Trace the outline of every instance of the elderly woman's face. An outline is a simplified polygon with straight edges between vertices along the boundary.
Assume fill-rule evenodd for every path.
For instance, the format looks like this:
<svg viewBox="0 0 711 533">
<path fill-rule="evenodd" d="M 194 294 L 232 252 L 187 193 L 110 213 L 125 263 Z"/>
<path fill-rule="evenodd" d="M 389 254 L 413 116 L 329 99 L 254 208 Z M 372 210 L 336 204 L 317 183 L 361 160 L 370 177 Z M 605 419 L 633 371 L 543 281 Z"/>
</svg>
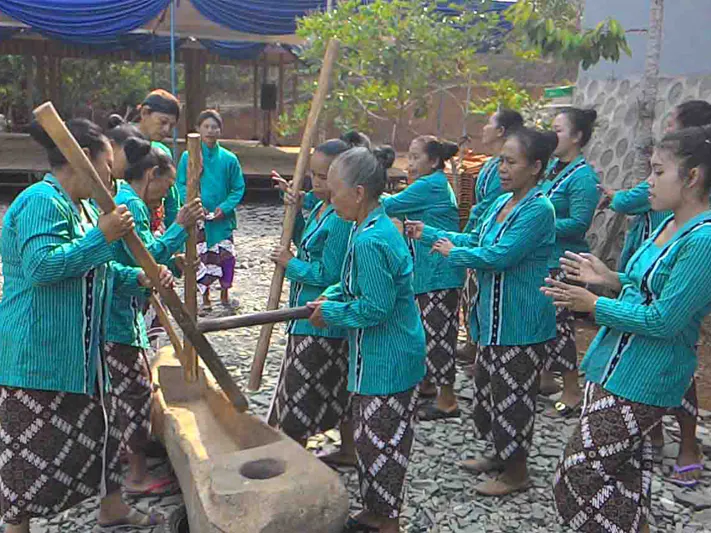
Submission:
<svg viewBox="0 0 711 533">
<path fill-rule="evenodd" d="M 327 182 L 328 188 L 330 192 L 330 201 L 339 217 L 348 221 L 356 221 L 359 212 L 360 206 L 365 196 L 365 192 L 362 186 L 351 187 L 344 181 L 340 175 L 338 167 L 332 165 L 328 173 Z"/>
</svg>

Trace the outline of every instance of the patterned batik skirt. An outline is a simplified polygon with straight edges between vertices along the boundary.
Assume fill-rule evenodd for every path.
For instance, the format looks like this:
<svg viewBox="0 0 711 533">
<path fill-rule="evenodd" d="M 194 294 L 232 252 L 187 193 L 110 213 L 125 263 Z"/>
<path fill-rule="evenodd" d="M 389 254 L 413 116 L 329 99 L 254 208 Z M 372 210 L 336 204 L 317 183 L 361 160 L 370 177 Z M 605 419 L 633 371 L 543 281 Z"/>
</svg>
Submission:
<svg viewBox="0 0 711 533">
<path fill-rule="evenodd" d="M 576 340 L 574 322 L 575 318 L 573 313 L 566 308 L 556 307 L 556 338 L 548 342 L 548 357 L 546 362 L 545 369 L 553 372 L 562 373 L 575 370 L 578 366 Z M 573 284 L 570 280 L 566 280 L 563 272 L 557 268 L 550 271 L 551 278 Z"/>
<path fill-rule="evenodd" d="M 454 385 L 456 374 L 455 360 L 459 325 L 459 307 L 460 289 L 444 289 L 416 295 L 417 302 L 419 306 L 426 338 L 426 349 L 427 353 L 426 362 L 427 371 L 426 380 L 437 385 Z"/>
<path fill-rule="evenodd" d="M 418 389 L 414 388 L 397 394 L 381 396 L 373 396 L 353 395 L 353 404 L 354 435 L 357 460 L 356 464 L 363 507 L 367 510 L 379 516 L 391 518 L 399 518 L 404 496 L 404 484 L 414 438 L 414 417 L 418 403 Z"/>
<path fill-rule="evenodd" d="M 546 343 L 524 346 L 480 346 L 474 368 L 474 385 L 473 416 L 475 431 L 478 438 L 487 440 L 493 445 L 497 458 L 502 461 L 517 458 L 522 454 L 526 456 L 531 446 L 536 412 L 536 397 L 538 393 L 541 371 L 545 363 L 547 355 Z"/>
<path fill-rule="evenodd" d="M 350 394 L 347 390 L 348 362 L 348 343 L 346 339 L 311 336 L 290 335 L 280 374 L 273 404 L 277 423 L 281 430 L 291 438 L 300 442 L 314 435 L 337 427 L 341 421 L 348 418 L 350 402 Z"/>
<path fill-rule="evenodd" d="M 554 497 L 557 510 L 564 523 L 576 531 L 615 533 L 637 533 L 648 517 L 650 504 L 653 461 L 653 452 L 650 433 L 660 422 L 666 409 L 633 402 L 614 395 L 596 384 L 587 383 L 581 418 L 569 441 L 556 471 L 554 483 Z"/>
<path fill-rule="evenodd" d="M 234 245 L 231 239 L 226 239 L 208 248 L 206 240 L 204 223 L 198 221 L 197 248 L 200 259 L 200 265 L 196 273 L 198 288 L 203 295 L 211 286 L 215 281 L 219 280 L 221 289 L 228 289 L 232 287 L 236 262 Z"/>
<path fill-rule="evenodd" d="M 684 416 L 694 418 L 694 419 L 698 418 L 699 412 L 695 378 L 693 377 L 689 387 L 685 393 L 680 406 L 670 410 L 671 414 Z"/>
<path fill-rule="evenodd" d="M 110 374 L 112 387 L 111 396 L 117 410 L 117 420 L 121 435 L 121 445 L 123 450 L 130 454 L 138 453 L 144 450 L 150 438 L 151 425 L 150 420 L 152 390 L 152 384 L 150 368 L 145 351 L 140 348 L 121 344 L 105 343 L 105 356 Z"/>
<path fill-rule="evenodd" d="M 468 335 L 468 339 L 470 339 L 470 316 L 475 304 L 478 292 L 478 287 L 476 275 L 476 271 L 473 269 L 467 269 L 466 278 L 460 298 L 460 305 L 462 312 L 465 327 L 466 327 Z"/>
<path fill-rule="evenodd" d="M 0 386 L 0 515 L 7 524 L 19 524 L 30 518 L 53 516 L 91 497 L 102 493 L 102 485 L 104 481 L 107 495 L 120 489 L 122 477 L 119 455 L 120 433 L 117 427 L 115 410 L 108 395 L 104 399 L 108 424 L 108 432 L 100 399 L 83 394 L 15 388 Z"/>
</svg>

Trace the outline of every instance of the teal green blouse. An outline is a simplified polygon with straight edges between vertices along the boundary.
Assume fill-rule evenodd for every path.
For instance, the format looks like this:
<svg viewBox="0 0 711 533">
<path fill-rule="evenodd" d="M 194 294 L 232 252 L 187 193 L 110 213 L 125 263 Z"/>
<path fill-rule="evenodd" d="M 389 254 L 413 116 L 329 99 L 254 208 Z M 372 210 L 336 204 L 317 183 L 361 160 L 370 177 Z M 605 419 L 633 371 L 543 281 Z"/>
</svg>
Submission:
<svg viewBox="0 0 711 533">
<path fill-rule="evenodd" d="M 205 231 L 208 248 L 213 246 L 224 240 L 231 240 L 233 231 L 237 228 L 236 211 L 237 206 L 241 201 L 245 192 L 245 181 L 238 158 L 233 153 L 217 144 L 213 148 L 209 148 L 205 143 L 202 143 L 203 171 L 200 178 L 201 198 L 204 207 L 211 212 L 220 207 L 225 216 L 219 220 L 205 221 Z M 182 154 L 178 168 L 177 177 L 177 184 L 182 201 L 185 201 L 187 190 L 187 171 L 189 155 L 187 151 Z"/>
<path fill-rule="evenodd" d="M 443 171 L 437 171 L 432 174 L 419 178 L 400 193 L 382 198 L 381 203 L 387 215 L 403 219 L 419 220 L 430 226 L 449 231 L 459 231 L 459 218 L 456 197 Z M 419 242 L 407 239 L 414 261 L 414 278 L 413 283 L 415 294 L 421 294 L 443 289 L 462 288 L 466 274 L 466 270 L 448 264 L 445 258 L 437 254 L 431 254 L 428 247 Z"/>
<path fill-rule="evenodd" d="M 473 311 L 470 315 L 470 332 L 472 341 L 484 346 L 493 345 L 515 346 L 537 344 L 556 337 L 555 309 L 550 299 L 539 292 L 549 271 L 548 263 L 555 244 L 555 216 L 553 206 L 539 188 L 535 188 L 515 206 L 500 224 L 495 220 L 512 196 L 512 192 L 501 195 L 484 214 L 472 233 L 449 233 L 426 226 L 421 241 L 429 247 L 439 238 L 448 238 L 455 246 L 447 257 L 450 264 L 476 269 L 479 290 Z"/>
<path fill-rule="evenodd" d="M 177 275 L 172 256 L 182 248 L 187 239 L 187 231 L 175 222 L 168 227 L 163 235 L 156 238 L 150 228 L 150 209 L 129 184 L 124 182 L 120 186 L 114 201 L 119 205 L 126 205 L 133 216 L 137 234 L 158 264 L 168 265 Z M 132 295 L 117 291 L 113 296 L 110 311 L 110 318 L 107 330 L 107 341 L 146 349 L 150 347 L 142 314 L 146 299 L 145 295 Z M 118 263 L 129 266 L 137 266 L 137 263 L 124 241 L 120 240 L 111 244 L 114 258 Z"/>
<path fill-rule="evenodd" d="M 286 276 L 291 282 L 290 298 L 289 303 L 291 307 L 302 306 L 311 301 L 315 301 L 329 286 L 338 283 L 340 276 L 351 230 L 352 224 L 338 217 L 333 207 L 329 205 L 319 218 L 318 214 L 324 203 L 320 202 L 313 207 L 307 220 L 305 222 L 302 214 L 298 213 L 293 241 L 297 248 L 297 256 L 289 261 L 286 268 Z M 289 322 L 287 333 L 297 335 L 311 335 L 330 338 L 345 338 L 347 333 L 345 329 L 332 327 L 322 329 L 313 327 L 306 319 Z"/>
<path fill-rule="evenodd" d="M 329 300 L 322 304 L 323 319 L 331 327 L 348 328 L 349 352 L 349 366 L 348 389 L 352 392 L 363 395 L 389 395 L 414 388 L 425 376 L 425 336 L 412 285 L 413 265 L 411 256 L 403 238 L 382 207 L 378 207 L 358 226 L 354 225 L 344 263 L 340 282 L 326 290 L 323 295 Z"/>
<path fill-rule="evenodd" d="M 601 297 L 597 300 L 595 312 L 596 322 L 602 326 L 587 353 L 581 366 L 588 380 L 599 384 L 612 393 L 635 402 L 662 407 L 679 406 L 697 366 L 695 346 L 698 340 L 702 321 L 711 310 L 711 278 L 708 274 L 708 266 L 711 262 L 711 210 L 688 221 L 665 245 L 657 246 L 653 241 L 673 218 L 669 217 L 642 245 L 629 261 L 625 273 L 619 276 L 624 288 L 616 299 Z"/>
<path fill-rule="evenodd" d="M 551 201 L 555 209 L 556 219 L 556 246 L 549 263 L 549 268 L 559 268 L 559 259 L 563 256 L 565 251 L 571 251 L 576 253 L 589 252 L 589 247 L 585 236 L 591 224 L 599 199 L 600 193 L 597 188 L 599 181 L 598 175 L 592 166 L 587 163 L 584 157 L 581 155 L 572 161 L 556 176 L 551 176 L 559 160 L 556 158 L 551 161 L 546 172 L 546 178 L 541 184 L 542 190 Z"/>
<path fill-rule="evenodd" d="M 472 231 L 482 216 L 496 199 L 504 192 L 501 186 L 499 168 L 501 157 L 492 157 L 484 164 L 479 173 L 476 182 L 474 191 L 476 203 L 471 209 L 469 218 L 463 232 L 468 233 Z"/>
<path fill-rule="evenodd" d="M 673 213 L 669 211 L 653 211 L 649 202 L 649 184 L 645 180 L 631 189 L 616 192 L 610 205 L 611 209 L 618 213 L 635 216 L 626 235 L 618 266 L 619 271 L 624 271 L 628 262 L 634 253 L 661 223 Z"/>
<path fill-rule="evenodd" d="M 4 218 L 0 247 L 3 260 L 4 289 L 0 307 L 0 384 L 10 387 L 57 391 L 91 395 L 96 393 L 100 369 L 107 377 L 103 357 L 103 345 L 111 296 L 120 292 L 136 296 L 147 294 L 138 284 L 140 269 L 125 267 L 113 262 L 111 248 L 98 226 L 98 212 L 89 201 L 82 201 L 80 210 L 57 180 L 49 173 L 43 181 L 29 187 L 14 200 Z"/>
</svg>

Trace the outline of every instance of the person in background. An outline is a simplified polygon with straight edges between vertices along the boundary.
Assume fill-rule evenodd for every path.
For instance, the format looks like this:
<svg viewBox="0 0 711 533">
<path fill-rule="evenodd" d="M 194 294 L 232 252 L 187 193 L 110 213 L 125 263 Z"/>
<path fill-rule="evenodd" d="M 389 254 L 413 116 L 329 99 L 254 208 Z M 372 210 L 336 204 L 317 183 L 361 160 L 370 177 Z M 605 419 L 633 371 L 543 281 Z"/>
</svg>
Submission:
<svg viewBox="0 0 711 533">
<path fill-rule="evenodd" d="M 30 133 L 47 151 L 51 172 L 40 182 L 27 188 L 13 201 L 4 218 L 0 249 L 3 258 L 4 292 L 0 305 L 0 425 L 3 437 L 0 441 L 0 510 L 6 533 L 29 533 L 31 518 L 50 517 L 92 496 L 99 495 L 98 531 L 109 531 L 122 525 L 134 529 L 152 528 L 164 521 L 161 514 L 129 507 L 122 499 L 116 405 L 109 395 L 108 369 L 103 355 L 102 334 L 107 322 L 106 311 L 114 291 L 136 296 L 148 295 L 151 284 L 142 270 L 113 263 L 111 245 L 129 233 L 135 225 L 130 212 L 124 205 L 101 216 L 89 200 L 93 186 L 75 172 L 51 139 L 36 123 Z M 67 121 L 67 128 L 92 163 L 107 187 L 113 159 L 111 144 L 95 123 L 81 119 Z M 172 286 L 172 276 L 166 268 L 161 273 L 161 283 Z"/>
<path fill-rule="evenodd" d="M 684 129 L 667 134 L 655 148 L 652 158 L 652 172 L 648 179 L 650 203 L 655 211 L 673 212 L 640 247 L 628 262 L 624 273 L 613 272 L 600 260 L 589 254 L 566 253 L 561 262 L 568 280 L 607 288 L 619 293 L 616 299 L 598 296 L 579 286 L 550 278 L 542 291 L 555 299 L 555 304 L 576 311 L 592 313 L 600 329 L 581 365 L 587 380 L 584 406 L 580 420 L 566 447 L 555 476 L 554 494 L 557 510 L 565 524 L 578 531 L 635 533 L 648 532 L 653 468 L 653 449 L 650 435 L 668 409 L 680 405 L 698 363 L 695 346 L 699 338 L 702 321 L 711 310 L 711 277 L 707 274 L 711 257 L 711 212 L 708 207 L 711 188 L 711 126 Z"/>
<path fill-rule="evenodd" d="M 403 237 L 380 205 L 380 199 L 386 187 L 386 169 L 393 163 L 395 155 L 392 149 L 377 149 L 373 152 L 362 146 L 341 154 L 331 165 L 327 181 L 331 194 L 331 201 L 339 217 L 354 222 L 340 282 L 326 290 L 318 301 L 310 304 L 314 309 L 309 321 L 317 328 L 335 327 L 348 329 L 349 351 L 348 390 L 353 393 L 352 410 L 359 482 L 363 510 L 358 516 L 350 518 L 344 528 L 346 532 L 378 531 L 382 533 L 398 533 L 406 472 L 414 439 L 414 418 L 418 402 L 418 386 L 425 373 L 425 336 L 413 291 L 413 260 Z"/>
<path fill-rule="evenodd" d="M 355 453 L 352 423 L 350 419 L 350 396 L 347 389 L 348 361 L 346 330 L 342 328 L 315 328 L 306 320 L 295 320 L 287 325 L 288 342 L 272 406 L 277 425 L 286 434 L 304 446 L 308 438 L 340 425 L 341 447 L 339 451 L 320 457 L 323 461 L 334 465 L 355 466 Z M 328 170 L 335 158 L 353 147 L 341 138 L 329 140 L 317 146 L 310 159 L 312 194 L 318 201 L 311 209 L 307 219 L 298 210 L 293 240 L 297 248 L 297 256 L 293 255 L 289 247 L 276 247 L 270 256 L 273 261 L 285 268 L 285 277 L 291 281 L 289 307 L 303 306 L 316 299 L 329 287 L 339 281 L 352 225 L 339 217 L 331 203 L 331 192 L 327 185 Z M 285 204 L 301 205 L 304 193 L 294 194 L 285 180 L 274 171 L 272 177 L 283 193 Z"/>
<path fill-rule="evenodd" d="M 599 200 L 599 178 L 593 167 L 585 160 L 582 151 L 591 139 L 597 115 L 594 110 L 570 107 L 561 112 L 554 118 L 553 131 L 558 135 L 558 145 L 546 173 L 546 178 L 542 183 L 543 190 L 556 208 L 556 247 L 549 264 L 553 277 L 563 275 L 559 268 L 558 258 L 566 251 L 589 252 L 589 246 L 585 237 L 590 226 Z M 563 391 L 551 414 L 564 417 L 570 416 L 579 412 L 582 396 L 578 374 L 577 348 L 575 340 L 574 315 L 563 307 L 559 307 L 557 314 L 558 335 L 549 345 L 550 356 L 542 375 L 541 390 L 542 394 L 553 394 L 559 390 L 553 378 L 553 371 L 563 375 Z"/>
<path fill-rule="evenodd" d="M 211 310 L 210 288 L 214 282 L 219 280 L 221 290 L 220 297 L 221 304 L 229 311 L 239 307 L 239 301 L 230 299 L 229 292 L 234 280 L 235 260 L 233 233 L 237 226 L 236 210 L 245 193 L 245 182 L 239 160 L 234 154 L 220 145 L 218 141 L 223 125 L 222 118 L 217 111 L 209 109 L 201 112 L 196 123 L 201 138 L 202 156 L 202 173 L 200 179 L 200 196 L 204 207 L 207 211 L 205 221 L 198 224 L 198 249 L 201 265 L 197 273 L 198 287 L 203 297 L 203 308 L 206 312 Z M 187 176 L 189 155 L 187 151 L 182 154 L 178 168 L 177 185 L 181 199 L 185 201 L 187 193 Z"/>
<path fill-rule="evenodd" d="M 464 461 L 462 467 L 474 473 L 500 472 L 497 476 L 475 486 L 474 490 L 483 495 L 500 496 L 528 488 L 530 484 L 526 459 L 532 442 L 540 373 L 547 358 L 547 342 L 556 336 L 555 309 L 539 289 L 548 274 L 548 262 L 555 243 L 555 213 L 550 200 L 542 193 L 540 182 L 557 141 L 555 134 L 519 128 L 510 134 L 502 149 L 499 175 L 504 193 L 484 213 L 473 231 L 468 233 L 445 232 L 413 220 L 405 222 L 407 234 L 432 248 L 432 252 L 446 258 L 451 265 L 475 269 L 481 291 L 470 313 L 472 341 L 480 347 L 474 368 L 473 418 L 477 437 L 490 441 L 494 449 L 494 456 Z"/>
<path fill-rule="evenodd" d="M 133 496 L 153 496 L 172 493 L 175 489 L 175 478 L 155 479 L 148 471 L 145 453 L 150 441 L 150 413 L 153 387 L 147 353 L 150 346 L 141 310 L 147 303 L 147 299 L 116 290 L 112 299 L 106 336 L 105 356 L 110 372 L 114 398 L 117 403 L 122 448 L 127 455 L 129 470 L 124 486 L 126 493 Z M 127 206 L 133 217 L 137 234 L 157 262 L 170 268 L 178 275 L 182 271 L 184 256 L 173 257 L 185 244 L 188 229 L 204 218 L 203 208 L 199 198 L 183 206 L 179 212 L 175 222 L 158 238 L 150 230 L 150 211 L 160 204 L 175 180 L 175 167 L 172 159 L 142 138 L 130 137 L 124 143 L 122 148 L 126 161 L 121 183 L 115 199 L 116 203 Z M 115 261 L 123 265 L 133 266 L 137 264 L 126 244 L 121 240 L 112 244 Z"/>
<path fill-rule="evenodd" d="M 504 108 L 491 115 L 482 130 L 482 143 L 486 151 L 492 156 L 481 169 L 477 177 L 474 188 L 475 198 L 475 205 L 471 208 L 469 218 L 463 232 L 468 233 L 475 229 L 482 215 L 503 192 L 500 183 L 499 168 L 501 151 L 509 134 L 524 125 L 523 117 L 518 112 Z M 473 307 L 477 295 L 476 276 L 472 269 L 467 269 L 466 278 L 462 292 L 461 305 L 464 312 L 464 318 L 467 329 L 469 322 L 469 311 Z M 471 343 L 471 336 L 468 332 L 466 343 L 458 352 L 457 356 L 464 362 L 473 363 L 476 355 L 476 346 Z"/>
<path fill-rule="evenodd" d="M 420 388 L 420 396 L 426 398 L 436 397 L 436 403 L 426 403 L 417 415 L 421 421 L 460 417 L 460 412 L 454 390 L 456 371 L 455 357 L 459 326 L 459 293 L 464 281 L 465 269 L 451 266 L 442 255 L 431 254 L 428 246 L 416 241 L 408 240 L 414 263 L 413 286 L 426 335 L 427 353 L 427 374 Z M 408 153 L 408 172 L 411 184 L 403 191 L 391 196 L 384 196 L 380 203 L 388 216 L 403 220 L 416 219 L 438 229 L 455 232 L 459 230 L 459 214 L 455 194 L 444 172 L 446 162 L 456 155 L 458 148 L 457 144 L 440 140 L 433 136 L 428 135 L 415 138 L 410 145 Z"/>
<path fill-rule="evenodd" d="M 165 152 L 169 157 L 173 158 L 172 151 L 162 141 L 171 136 L 179 118 L 180 112 L 180 104 L 178 99 L 169 92 L 162 89 L 158 89 L 149 93 L 138 108 L 139 113 L 137 126 L 145 138 L 151 141 L 153 146 Z M 170 189 L 168 194 L 160 207 L 153 210 L 152 227 L 153 231 L 161 231 L 173 223 L 181 206 L 180 194 L 175 186 Z"/>
<path fill-rule="evenodd" d="M 641 245 L 671 213 L 667 211 L 652 211 L 649 196 L 649 183 L 645 180 L 632 189 L 615 191 L 608 188 L 602 187 L 603 198 L 600 207 L 608 207 L 616 212 L 628 215 L 635 215 L 634 220 L 627 233 L 617 269 L 623 272 L 628 262 Z M 681 437 L 678 456 L 669 481 L 681 486 L 690 487 L 697 485 L 703 468 L 703 457 L 696 438 L 696 430 L 698 415 L 698 403 L 696 389 L 696 383 L 693 379 L 682 401 L 681 406 L 672 410 L 679 424 Z M 672 110 L 665 128 L 665 133 L 670 133 L 684 128 L 699 127 L 711 124 L 711 103 L 700 100 L 691 100 L 678 105 Z M 663 425 L 659 424 L 652 434 L 652 441 L 656 450 L 661 450 L 664 445 Z"/>
</svg>

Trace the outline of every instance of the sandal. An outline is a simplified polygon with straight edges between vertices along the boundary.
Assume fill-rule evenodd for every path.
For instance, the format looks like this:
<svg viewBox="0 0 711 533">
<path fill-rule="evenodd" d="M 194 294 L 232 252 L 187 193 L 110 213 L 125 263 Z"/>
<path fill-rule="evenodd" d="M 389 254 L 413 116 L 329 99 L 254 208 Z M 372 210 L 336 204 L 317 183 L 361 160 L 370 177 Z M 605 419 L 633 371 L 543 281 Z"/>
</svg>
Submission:
<svg viewBox="0 0 711 533">
<path fill-rule="evenodd" d="M 179 486 L 174 478 L 168 477 L 153 483 L 143 490 L 137 490 L 129 489 L 124 487 L 124 491 L 126 495 L 134 498 L 147 497 L 163 497 L 177 494 L 180 490 Z"/>
<path fill-rule="evenodd" d="M 458 418 L 462 415 L 460 409 L 457 407 L 451 411 L 447 412 L 441 410 L 433 404 L 426 404 L 419 409 L 418 414 L 418 419 L 421 421 L 431 421 L 445 419 Z"/>
<path fill-rule="evenodd" d="M 574 405 L 570 406 L 561 401 L 555 402 L 553 409 L 548 411 L 547 414 L 552 417 L 565 418 L 580 414 L 582 405 L 582 399 Z"/>
<path fill-rule="evenodd" d="M 691 488 L 696 486 L 701 481 L 697 478 L 687 479 L 682 479 L 679 477 L 674 477 L 683 474 L 694 472 L 702 472 L 705 466 L 701 463 L 695 463 L 697 464 L 692 464 L 681 467 L 677 464 L 674 464 L 673 469 L 673 473 L 669 476 L 667 476 L 665 480 L 680 487 Z"/>
<path fill-rule="evenodd" d="M 134 508 L 131 508 L 127 515 L 121 519 L 104 524 L 98 523 L 94 530 L 95 533 L 123 532 L 129 533 L 136 529 L 143 529 L 152 528 L 164 523 L 165 519 L 162 514 L 155 512 L 148 511 L 147 513 Z"/>
<path fill-rule="evenodd" d="M 497 478 L 493 478 L 474 486 L 474 490 L 479 494 L 487 496 L 503 496 L 528 489 L 531 485 L 531 479 L 527 477 L 524 481 L 514 485 L 504 482 L 498 476 Z"/>
<path fill-rule="evenodd" d="M 346 522 L 342 531 L 342 533 L 377 533 L 381 530 L 379 527 L 375 527 L 358 521 L 358 520 L 353 517 L 349 517 Z"/>
<path fill-rule="evenodd" d="M 504 463 L 496 458 L 486 457 L 479 459 L 469 459 L 461 462 L 460 466 L 462 469 L 472 473 L 479 474 L 503 469 Z"/>
</svg>

